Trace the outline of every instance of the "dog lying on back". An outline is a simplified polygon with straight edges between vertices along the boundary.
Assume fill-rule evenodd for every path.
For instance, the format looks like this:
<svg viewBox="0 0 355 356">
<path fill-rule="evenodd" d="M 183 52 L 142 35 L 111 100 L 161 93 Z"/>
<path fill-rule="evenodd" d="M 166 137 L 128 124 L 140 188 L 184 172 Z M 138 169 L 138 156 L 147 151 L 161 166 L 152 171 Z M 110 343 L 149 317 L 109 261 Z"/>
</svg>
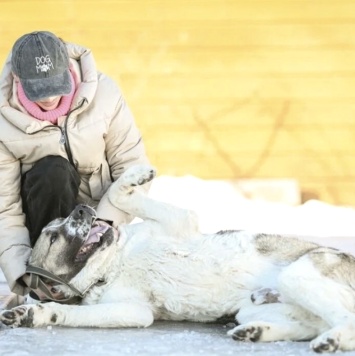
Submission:
<svg viewBox="0 0 355 356">
<path fill-rule="evenodd" d="M 156 201 L 141 193 L 136 187 L 153 179 L 155 172 L 151 167 L 136 166 L 127 170 L 111 187 L 109 193 L 111 203 L 130 214 L 141 218 L 144 222 L 122 226 L 117 230 L 102 221 L 98 221 L 92 208 L 80 204 L 67 218 L 57 219 L 44 228 L 33 250 L 29 265 L 49 271 L 68 284 L 52 283 L 52 291 L 67 298 L 76 295 L 75 290 L 83 297 L 78 305 L 70 305 L 53 302 L 23 305 L 0 313 L 0 319 L 5 325 L 39 327 L 50 325 L 59 325 L 71 327 L 147 327 L 157 320 L 181 320 L 199 322 L 211 322 L 227 316 L 235 316 L 238 325 L 227 333 L 236 340 L 265 342 L 285 340 L 311 340 L 311 348 L 317 352 L 329 352 L 355 350 L 355 259 L 351 255 L 309 242 L 283 236 L 250 233 L 245 231 L 223 231 L 208 235 L 199 234 L 196 216 L 193 212 Z"/>
</svg>

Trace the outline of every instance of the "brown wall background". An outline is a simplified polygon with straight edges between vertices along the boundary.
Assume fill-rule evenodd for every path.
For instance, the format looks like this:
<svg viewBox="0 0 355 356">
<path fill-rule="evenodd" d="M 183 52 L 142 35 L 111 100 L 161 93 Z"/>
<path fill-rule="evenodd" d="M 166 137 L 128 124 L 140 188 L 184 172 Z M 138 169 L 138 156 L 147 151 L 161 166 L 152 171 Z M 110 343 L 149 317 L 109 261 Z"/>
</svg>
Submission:
<svg viewBox="0 0 355 356">
<path fill-rule="evenodd" d="M 332 203 L 355 205 L 355 1 L 335 0 L 129 0 L 72 1 L 50 0 L 30 1 L 0 0 L 0 57 L 4 61 L 14 41 L 24 33 L 36 30 L 50 30 L 67 40 L 90 47 L 94 52 L 99 69 L 107 73 L 119 83 L 141 129 L 151 161 L 157 167 L 160 174 L 179 175 L 191 174 L 205 179 L 274 178 L 297 178 L 305 197 L 316 197 Z"/>
</svg>

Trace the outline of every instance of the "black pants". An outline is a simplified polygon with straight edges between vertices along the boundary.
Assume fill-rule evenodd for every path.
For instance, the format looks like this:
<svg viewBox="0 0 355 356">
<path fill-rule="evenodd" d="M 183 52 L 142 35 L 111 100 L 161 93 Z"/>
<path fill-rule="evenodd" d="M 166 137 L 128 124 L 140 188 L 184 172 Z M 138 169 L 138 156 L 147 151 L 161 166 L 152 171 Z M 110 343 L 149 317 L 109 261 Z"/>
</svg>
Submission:
<svg viewBox="0 0 355 356">
<path fill-rule="evenodd" d="M 65 159 L 59 156 L 47 156 L 36 163 L 22 178 L 21 196 L 22 198 L 23 210 L 26 215 L 26 226 L 29 230 L 32 247 L 41 233 L 42 228 L 55 218 L 68 216 L 77 204 L 77 200 L 80 182 L 80 177 L 72 165 Z"/>
</svg>

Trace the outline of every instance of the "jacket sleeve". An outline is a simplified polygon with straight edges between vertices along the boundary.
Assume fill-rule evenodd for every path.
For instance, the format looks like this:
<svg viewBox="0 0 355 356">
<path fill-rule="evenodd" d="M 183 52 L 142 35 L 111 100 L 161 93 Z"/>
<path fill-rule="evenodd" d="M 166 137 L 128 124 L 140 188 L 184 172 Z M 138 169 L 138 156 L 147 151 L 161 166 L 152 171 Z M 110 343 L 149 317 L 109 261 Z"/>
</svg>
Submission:
<svg viewBox="0 0 355 356">
<path fill-rule="evenodd" d="M 123 172 L 130 166 L 138 164 L 150 164 L 146 154 L 145 149 L 141 135 L 135 123 L 133 116 L 122 95 L 120 95 L 117 106 L 106 137 L 106 156 L 110 167 L 111 175 L 114 181 L 118 179 Z M 134 218 L 115 207 L 109 201 L 107 192 L 102 198 L 97 208 L 97 213 L 99 217 L 113 221 L 115 226 L 124 223 L 128 223 Z M 138 188 L 146 192 L 149 190 L 150 183 Z"/>
<path fill-rule="evenodd" d="M 14 159 L 4 146 L 0 143 L 0 232 L 0 266 L 5 276 L 11 291 L 17 294 L 23 295 L 29 291 L 17 282 L 18 278 L 24 275 L 27 263 L 31 253 L 31 248 L 28 230 L 25 226 L 25 217 L 23 213 L 20 192 L 21 183 L 20 162 Z"/>
<path fill-rule="evenodd" d="M 110 169 L 111 176 L 114 181 L 129 167 L 136 164 L 149 164 L 146 154 L 141 135 L 135 124 L 133 116 L 124 99 L 119 88 L 112 80 L 101 73 L 97 73 L 95 62 L 90 49 L 71 43 L 67 43 L 67 47 L 70 57 L 79 61 L 82 69 L 84 68 L 85 72 L 86 84 L 99 82 L 102 92 L 113 100 L 112 116 L 110 113 L 108 132 L 105 139 L 106 149 L 106 156 Z M 116 226 L 121 223 L 128 223 L 134 218 L 113 206 L 110 202 L 106 193 L 101 199 L 97 208 L 97 216 L 105 219 L 112 220 Z M 149 183 L 138 189 L 149 190 Z"/>
</svg>

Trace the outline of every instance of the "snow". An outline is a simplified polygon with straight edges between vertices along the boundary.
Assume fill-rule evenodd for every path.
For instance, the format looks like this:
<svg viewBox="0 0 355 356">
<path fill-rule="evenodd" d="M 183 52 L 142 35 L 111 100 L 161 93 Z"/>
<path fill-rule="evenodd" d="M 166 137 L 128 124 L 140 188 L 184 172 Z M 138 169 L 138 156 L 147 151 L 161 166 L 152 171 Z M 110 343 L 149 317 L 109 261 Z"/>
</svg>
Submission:
<svg viewBox="0 0 355 356">
<path fill-rule="evenodd" d="M 256 343 L 236 342 L 226 335 L 226 327 L 222 325 L 166 322 L 157 322 L 152 326 L 146 329 L 121 329 L 117 330 L 105 329 L 73 329 L 57 327 L 38 329 L 0 329 L 0 356 L 10 355 L 22 356 L 34 355 L 38 356 L 57 355 L 65 356 L 72 355 L 98 356 L 137 355 L 153 356 L 160 355 L 178 356 L 217 355 L 232 355 L 239 354 L 245 356 L 259 355 L 268 356 L 297 356 L 316 355 L 310 350 L 307 342 L 295 342 Z"/>
<path fill-rule="evenodd" d="M 229 328 L 222 324 L 206 324 L 163 322 L 158 322 L 146 329 L 122 329 L 118 330 L 102 329 L 75 329 L 56 327 L 37 329 L 11 329 L 0 325 L 0 355 L 34 355 L 38 356 L 51 354 L 96 356 L 101 355 L 111 356 L 116 355 L 209 355 L 234 355 L 235 353 L 243 355 L 283 356 L 292 355 L 296 356 L 315 355 L 309 349 L 309 342 L 246 343 L 235 342 L 225 334 Z M 183 177 L 160 176 L 153 181 L 150 196 L 175 205 L 195 210 L 199 217 L 201 232 L 214 232 L 227 229 L 245 229 L 263 232 L 294 235 L 348 251 L 355 255 L 355 208 L 337 206 L 314 200 L 301 205 L 296 205 L 287 203 L 245 198 L 232 182 L 224 181 L 208 181 L 189 176 Z M 355 355 L 355 352 L 350 352 L 346 355 Z"/>
<path fill-rule="evenodd" d="M 294 235 L 355 254 L 355 211 L 354 207 L 338 206 L 315 200 L 310 200 L 303 204 L 297 205 L 281 202 L 269 201 L 261 199 L 249 199 L 244 196 L 233 182 L 218 180 L 205 180 L 190 176 L 179 177 L 159 176 L 153 182 L 150 192 L 150 196 L 169 203 L 196 211 L 199 218 L 200 227 L 202 232 L 214 232 L 227 229 L 248 230 L 269 233 Z"/>
</svg>

